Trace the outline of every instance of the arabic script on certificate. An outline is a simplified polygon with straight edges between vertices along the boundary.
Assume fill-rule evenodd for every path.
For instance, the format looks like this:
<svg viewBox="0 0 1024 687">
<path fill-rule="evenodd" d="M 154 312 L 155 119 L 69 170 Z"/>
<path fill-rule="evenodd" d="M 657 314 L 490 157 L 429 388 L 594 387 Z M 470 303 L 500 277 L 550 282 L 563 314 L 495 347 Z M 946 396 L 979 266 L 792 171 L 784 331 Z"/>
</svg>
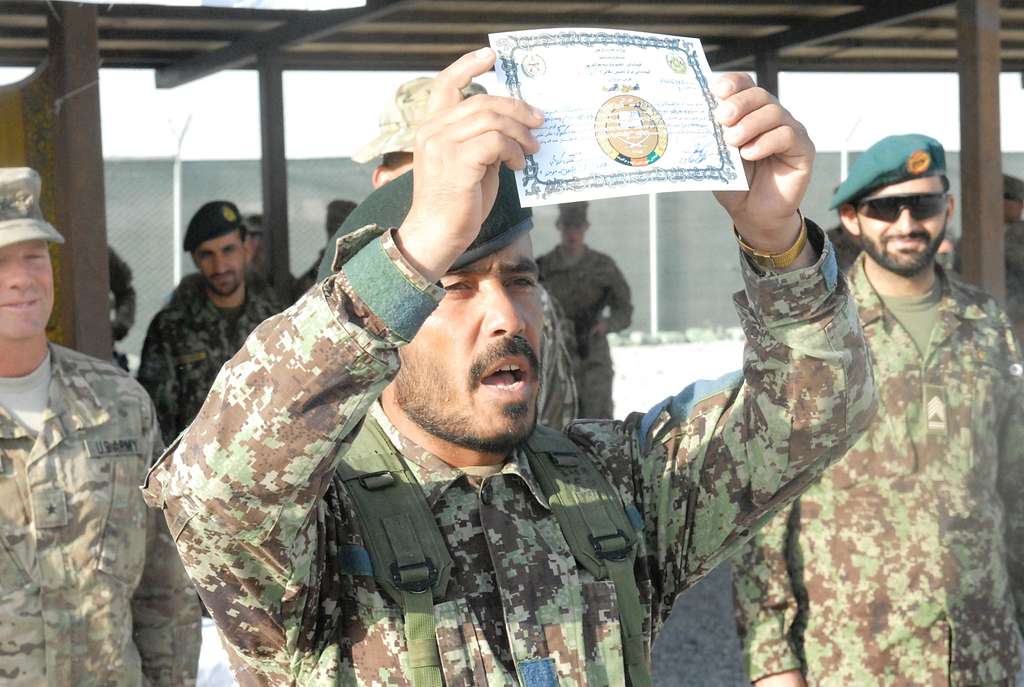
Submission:
<svg viewBox="0 0 1024 687">
<path fill-rule="evenodd" d="M 745 190 L 747 185 L 738 149 L 725 145 L 722 129 L 712 115 L 717 102 L 709 87 L 709 67 L 698 39 L 617 30 L 574 28 L 524 31 L 490 34 L 490 44 L 497 53 L 496 71 L 499 82 L 512 95 L 544 111 L 545 123 L 535 132 L 542 146 L 537 154 L 528 156 L 525 171 L 515 173 L 523 207 L 679 190 Z"/>
</svg>

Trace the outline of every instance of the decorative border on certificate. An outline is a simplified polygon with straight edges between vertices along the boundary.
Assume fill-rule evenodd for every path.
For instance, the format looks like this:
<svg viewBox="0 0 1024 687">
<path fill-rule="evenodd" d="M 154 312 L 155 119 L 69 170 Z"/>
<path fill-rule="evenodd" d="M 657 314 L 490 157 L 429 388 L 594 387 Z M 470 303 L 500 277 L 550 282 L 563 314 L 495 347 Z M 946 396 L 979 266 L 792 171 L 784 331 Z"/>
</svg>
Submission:
<svg viewBox="0 0 1024 687">
<path fill-rule="evenodd" d="M 535 48 L 576 45 L 587 47 L 602 45 L 621 45 L 672 51 L 665 57 L 671 69 L 682 74 L 690 70 L 700 89 L 707 107 L 709 120 L 713 125 L 719 164 L 701 167 L 678 167 L 662 168 L 650 166 L 663 155 L 668 144 L 668 133 L 659 113 L 647 102 L 636 96 L 620 95 L 610 98 L 598 113 L 595 130 L 612 121 L 617 110 L 628 104 L 643 121 L 644 128 L 656 130 L 660 134 L 643 141 L 626 141 L 626 147 L 639 149 L 641 154 L 632 154 L 616 143 L 614 134 L 599 138 L 598 143 L 611 159 L 631 169 L 620 174 L 598 174 L 576 178 L 541 178 L 539 166 L 532 155 L 526 156 L 526 166 L 522 178 L 522 188 L 526 198 L 543 199 L 564 193 L 581 192 L 597 187 L 612 189 L 640 183 L 664 183 L 698 181 L 716 181 L 725 185 L 734 182 L 741 176 L 725 143 L 721 126 L 713 117 L 716 100 L 711 92 L 697 48 L 686 38 L 593 30 L 581 32 L 563 30 L 556 33 L 531 32 L 527 35 L 502 35 L 495 43 L 508 91 L 514 97 L 524 100 L 520 73 L 529 78 L 544 75 L 546 66 L 540 54 L 530 51 Z"/>
</svg>

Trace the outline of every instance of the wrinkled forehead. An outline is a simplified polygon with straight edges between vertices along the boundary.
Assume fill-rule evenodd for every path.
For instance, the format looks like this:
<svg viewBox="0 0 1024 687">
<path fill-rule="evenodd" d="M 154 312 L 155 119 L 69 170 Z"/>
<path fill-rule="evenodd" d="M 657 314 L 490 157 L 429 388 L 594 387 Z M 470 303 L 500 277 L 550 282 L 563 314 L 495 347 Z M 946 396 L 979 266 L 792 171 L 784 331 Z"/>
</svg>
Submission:
<svg viewBox="0 0 1024 687">
<path fill-rule="evenodd" d="M 499 250 L 456 270 L 449 271 L 448 275 L 461 274 L 480 274 L 527 273 L 538 274 L 538 267 L 534 257 L 532 242 L 529 232 L 523 232 L 510 244 Z"/>
<path fill-rule="evenodd" d="M 8 257 L 20 255 L 28 251 L 35 251 L 40 250 L 48 252 L 48 244 L 46 240 L 40 239 L 29 239 L 31 240 L 19 241 L 0 246 L 0 257 Z"/>
</svg>

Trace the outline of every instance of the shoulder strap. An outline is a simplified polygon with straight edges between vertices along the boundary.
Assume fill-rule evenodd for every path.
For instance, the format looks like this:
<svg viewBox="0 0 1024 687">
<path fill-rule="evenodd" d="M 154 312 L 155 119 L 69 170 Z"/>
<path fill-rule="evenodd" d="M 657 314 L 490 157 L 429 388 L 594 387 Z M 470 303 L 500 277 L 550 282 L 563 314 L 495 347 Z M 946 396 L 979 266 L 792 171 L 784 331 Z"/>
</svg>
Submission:
<svg viewBox="0 0 1024 687">
<path fill-rule="evenodd" d="M 651 679 L 643 632 L 643 614 L 639 587 L 635 579 L 634 566 L 637 554 L 637 536 L 618 494 L 597 468 L 564 434 L 538 425 L 527 443 L 530 464 L 575 558 L 598 579 L 610 579 L 614 585 L 619 607 L 624 655 L 632 687 L 650 687 Z"/>
<path fill-rule="evenodd" d="M 338 471 L 355 505 L 366 547 L 370 555 L 377 584 L 403 609 L 412 687 L 442 687 L 443 683 L 436 637 L 434 599 L 444 599 L 453 563 L 442 535 L 420 487 L 398 451 L 392 445 L 377 422 L 368 415 L 351 447 L 340 463 Z"/>
</svg>

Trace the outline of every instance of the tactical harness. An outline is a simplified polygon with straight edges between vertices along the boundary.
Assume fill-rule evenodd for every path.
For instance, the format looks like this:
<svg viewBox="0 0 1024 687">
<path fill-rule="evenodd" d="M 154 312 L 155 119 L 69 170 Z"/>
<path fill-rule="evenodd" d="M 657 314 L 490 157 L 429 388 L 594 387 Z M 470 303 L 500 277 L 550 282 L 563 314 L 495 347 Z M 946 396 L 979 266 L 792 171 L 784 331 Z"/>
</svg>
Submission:
<svg viewBox="0 0 1024 687">
<path fill-rule="evenodd" d="M 399 452 L 392 445 L 377 422 L 369 416 L 337 469 L 356 508 L 377 585 L 403 610 L 412 687 L 442 687 L 443 681 L 435 628 L 434 603 L 444 601 L 453 561 L 421 488 Z M 651 679 L 646 659 L 640 591 L 634 574 L 638 538 L 616 490 L 564 434 L 538 426 L 527 441 L 528 460 L 575 559 L 595 577 L 613 582 L 618 602 L 624 659 L 632 687 L 650 687 Z"/>
</svg>

